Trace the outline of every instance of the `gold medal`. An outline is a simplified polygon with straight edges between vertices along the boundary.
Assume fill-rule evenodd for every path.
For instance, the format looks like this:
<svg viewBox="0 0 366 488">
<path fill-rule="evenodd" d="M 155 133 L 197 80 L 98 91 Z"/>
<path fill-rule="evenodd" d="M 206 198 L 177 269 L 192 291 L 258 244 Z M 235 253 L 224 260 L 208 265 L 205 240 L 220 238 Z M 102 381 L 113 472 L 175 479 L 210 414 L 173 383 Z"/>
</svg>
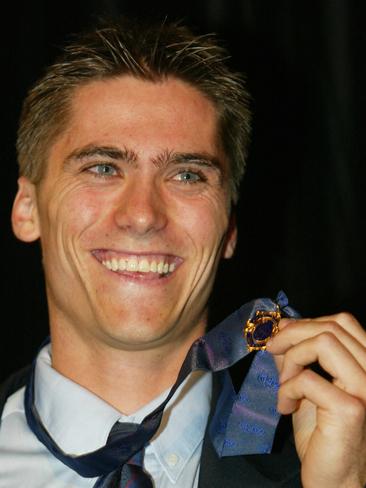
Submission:
<svg viewBox="0 0 366 488">
<path fill-rule="evenodd" d="M 279 306 L 277 305 L 276 311 L 265 311 L 257 310 L 254 318 L 248 320 L 244 328 L 244 336 L 247 343 L 247 347 L 249 351 L 266 350 L 266 345 L 268 341 L 278 333 L 279 329 L 278 325 L 281 318 Z"/>
</svg>

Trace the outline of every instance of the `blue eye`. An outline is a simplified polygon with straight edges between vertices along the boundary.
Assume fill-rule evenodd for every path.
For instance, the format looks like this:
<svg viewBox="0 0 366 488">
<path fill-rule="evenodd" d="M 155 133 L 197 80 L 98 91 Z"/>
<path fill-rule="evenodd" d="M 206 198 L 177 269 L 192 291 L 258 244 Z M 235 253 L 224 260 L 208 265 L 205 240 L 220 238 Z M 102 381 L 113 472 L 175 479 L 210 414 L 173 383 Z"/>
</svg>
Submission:
<svg viewBox="0 0 366 488">
<path fill-rule="evenodd" d="M 191 171 L 181 171 L 175 178 L 185 183 L 196 183 L 202 181 L 203 179 L 201 174 L 197 172 Z"/>
<path fill-rule="evenodd" d="M 96 164 L 88 168 L 87 167 L 87 171 L 94 173 L 97 176 L 107 177 L 110 176 L 115 176 L 117 173 L 117 169 L 111 164 L 103 163 L 99 163 L 101 164 Z"/>
</svg>

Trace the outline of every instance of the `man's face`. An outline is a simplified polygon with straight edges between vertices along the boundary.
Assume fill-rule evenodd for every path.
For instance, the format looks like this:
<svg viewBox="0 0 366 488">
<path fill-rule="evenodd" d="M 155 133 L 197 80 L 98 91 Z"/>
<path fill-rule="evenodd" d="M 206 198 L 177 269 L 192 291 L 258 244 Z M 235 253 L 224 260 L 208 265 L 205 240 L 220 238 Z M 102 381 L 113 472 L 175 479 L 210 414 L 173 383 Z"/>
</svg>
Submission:
<svg viewBox="0 0 366 488">
<path fill-rule="evenodd" d="M 67 130 L 60 135 L 51 148 L 44 178 L 35 191 L 38 234 L 41 240 L 52 329 L 68 327 L 82 337 L 126 348 L 147 348 L 174 341 L 193 340 L 204 332 L 206 305 L 220 258 L 231 256 L 235 243 L 235 229 L 229 226 L 228 164 L 219 148 L 217 137 L 217 118 L 213 104 L 201 93 L 186 83 L 175 79 L 154 83 L 124 76 L 118 78 L 93 82 L 78 89 L 74 94 L 71 117 Z"/>
</svg>

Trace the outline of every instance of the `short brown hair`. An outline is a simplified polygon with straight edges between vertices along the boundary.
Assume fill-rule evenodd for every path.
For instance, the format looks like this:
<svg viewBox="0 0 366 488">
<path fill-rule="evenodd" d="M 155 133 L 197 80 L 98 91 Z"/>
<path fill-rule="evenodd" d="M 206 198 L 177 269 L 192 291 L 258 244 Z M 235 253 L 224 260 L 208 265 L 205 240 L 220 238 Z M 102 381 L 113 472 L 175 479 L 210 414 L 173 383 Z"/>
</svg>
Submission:
<svg viewBox="0 0 366 488">
<path fill-rule="evenodd" d="M 173 76 L 186 81 L 206 95 L 215 104 L 219 117 L 219 132 L 220 142 L 230 163 L 231 172 L 230 176 L 232 200 L 237 201 L 239 183 L 244 173 L 246 157 L 250 134 L 250 113 L 248 107 L 249 94 L 246 90 L 243 76 L 229 69 L 226 62 L 228 54 L 224 48 L 218 45 L 214 35 L 196 36 L 188 28 L 177 23 L 143 23 L 121 18 L 117 22 L 105 22 L 93 30 L 76 36 L 64 49 L 61 55 L 29 92 L 24 102 L 19 125 L 17 148 L 20 173 L 36 184 L 41 180 L 51 144 L 64 129 L 68 121 L 72 96 L 76 88 L 91 81 L 129 74 L 138 78 L 154 81 Z"/>
</svg>

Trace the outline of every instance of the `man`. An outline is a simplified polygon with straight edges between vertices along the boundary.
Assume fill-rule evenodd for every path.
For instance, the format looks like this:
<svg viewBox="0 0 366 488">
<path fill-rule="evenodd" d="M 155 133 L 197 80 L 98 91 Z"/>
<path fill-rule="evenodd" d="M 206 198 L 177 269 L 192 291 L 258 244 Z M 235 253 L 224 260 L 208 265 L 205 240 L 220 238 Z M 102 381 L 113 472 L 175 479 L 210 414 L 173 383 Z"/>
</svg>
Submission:
<svg viewBox="0 0 366 488">
<path fill-rule="evenodd" d="M 85 476 L 68 464 L 87 453 L 97 451 L 109 442 L 111 429 L 118 424 L 139 423 L 161 403 L 174 383 L 191 344 L 205 333 L 208 301 L 220 259 L 232 257 L 237 240 L 233 207 L 244 166 L 249 129 L 248 97 L 240 75 L 230 72 L 223 61 L 227 54 L 208 37 L 194 37 L 187 29 L 171 24 L 148 26 L 123 21 L 120 25 L 107 26 L 78 38 L 27 95 L 21 118 L 18 143 L 20 171 L 19 186 L 11 218 L 16 236 L 26 242 L 41 240 L 50 322 L 51 345 L 45 345 L 38 354 L 34 375 L 34 400 L 30 403 L 23 386 L 31 380 L 29 370 L 12 378 L 4 388 L 6 399 L 0 427 L 0 487 L 58 487 L 125 486 L 129 481 L 104 476 Z M 302 485 L 308 487 L 362 487 L 366 481 L 365 407 L 366 403 L 366 334 L 352 316 L 344 314 L 310 320 L 282 320 L 279 334 L 268 343 L 280 371 L 279 412 L 293 415 L 294 435 L 301 466 Z M 190 374 L 167 404 L 159 430 L 145 446 L 143 469 L 155 487 L 301 486 L 298 461 L 290 440 L 285 439 L 274 453 L 218 458 L 205 431 L 218 397 L 216 373 L 197 371 Z M 317 361 L 334 380 L 329 381 L 307 367 Z M 44 425 L 46 441 L 40 440 Z M 142 474 L 137 467 L 134 476 Z"/>
</svg>

